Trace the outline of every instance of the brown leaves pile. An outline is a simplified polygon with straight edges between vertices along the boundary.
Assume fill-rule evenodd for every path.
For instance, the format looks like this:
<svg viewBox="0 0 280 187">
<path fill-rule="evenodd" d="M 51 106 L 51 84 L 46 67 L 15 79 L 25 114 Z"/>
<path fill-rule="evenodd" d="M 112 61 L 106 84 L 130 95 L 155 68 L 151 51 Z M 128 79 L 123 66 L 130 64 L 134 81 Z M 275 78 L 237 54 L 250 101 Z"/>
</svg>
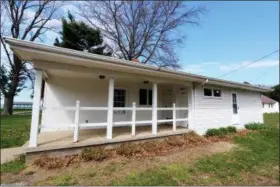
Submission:
<svg viewBox="0 0 280 187">
<path fill-rule="evenodd" d="M 45 155 L 43 155 L 39 157 L 39 158 L 35 160 L 33 164 L 39 167 L 47 169 L 54 169 L 58 168 L 67 167 L 72 164 L 75 163 L 80 162 L 80 159 L 78 155 L 73 155 L 61 157 L 52 157 Z"/>
<path fill-rule="evenodd" d="M 205 137 L 197 135 L 194 131 L 183 135 L 171 136 L 166 139 L 167 140 L 159 141 L 153 140 L 141 143 L 133 143 L 131 142 L 122 144 L 118 147 L 114 149 L 106 149 L 99 147 L 88 148 L 82 151 L 81 154 L 61 157 L 51 157 L 44 155 L 40 157 L 34 161 L 34 165 L 47 169 L 52 169 L 66 167 L 74 163 L 85 161 L 102 161 L 111 158 L 115 156 L 121 156 L 129 158 L 140 158 L 158 156 L 163 156 L 182 149 L 196 147 L 200 145 L 209 143 L 213 142 L 224 141 L 231 141 L 234 136 L 229 135 L 221 137 L 215 136 L 205 138 Z M 239 131 L 237 135 L 243 136 L 247 135 L 248 131 L 244 130 L 245 131 Z"/>
</svg>

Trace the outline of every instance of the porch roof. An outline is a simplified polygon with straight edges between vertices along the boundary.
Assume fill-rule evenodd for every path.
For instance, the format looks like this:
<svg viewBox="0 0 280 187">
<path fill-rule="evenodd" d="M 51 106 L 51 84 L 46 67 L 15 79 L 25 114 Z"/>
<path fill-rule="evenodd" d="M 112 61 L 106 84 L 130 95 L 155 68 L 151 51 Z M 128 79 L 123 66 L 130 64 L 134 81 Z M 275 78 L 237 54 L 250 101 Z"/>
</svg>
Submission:
<svg viewBox="0 0 280 187">
<path fill-rule="evenodd" d="M 273 91 L 273 89 L 259 87 L 247 84 L 240 83 L 231 81 L 203 76 L 176 70 L 172 70 L 167 68 L 161 68 L 150 65 L 143 64 L 121 59 L 99 55 L 89 53 L 75 50 L 52 46 L 37 43 L 33 42 L 20 40 L 11 38 L 4 38 L 6 42 L 10 45 L 10 47 L 20 58 L 24 60 L 33 62 L 36 68 L 36 63 L 45 62 L 50 62 L 75 65 L 78 66 L 97 68 L 108 70 L 112 70 L 122 72 L 127 72 L 142 75 L 147 75 L 155 77 L 176 79 L 182 81 L 190 81 L 200 83 L 204 83 L 213 85 L 229 87 L 262 92 L 266 92 Z"/>
</svg>

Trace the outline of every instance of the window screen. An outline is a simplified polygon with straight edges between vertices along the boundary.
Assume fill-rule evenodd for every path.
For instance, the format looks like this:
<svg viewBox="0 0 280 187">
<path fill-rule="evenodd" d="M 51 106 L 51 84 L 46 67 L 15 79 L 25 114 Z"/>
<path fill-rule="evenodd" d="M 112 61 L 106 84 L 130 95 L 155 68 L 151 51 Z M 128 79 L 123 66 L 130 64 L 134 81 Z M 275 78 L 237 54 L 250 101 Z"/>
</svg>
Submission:
<svg viewBox="0 0 280 187">
<path fill-rule="evenodd" d="M 212 89 L 204 88 L 204 96 L 212 96 Z"/>
<path fill-rule="evenodd" d="M 152 105 L 152 97 L 153 99 L 152 90 L 150 89 L 140 89 L 139 92 L 139 105 Z"/>
<path fill-rule="evenodd" d="M 139 104 L 142 105 L 147 105 L 147 90 L 145 89 L 140 89 L 139 92 Z"/>
<path fill-rule="evenodd" d="M 213 91 L 214 93 L 214 97 L 221 97 L 221 90 L 215 89 Z"/>
<path fill-rule="evenodd" d="M 125 105 L 126 91 L 123 89 L 115 89 L 114 92 L 114 107 L 125 107 Z"/>
<path fill-rule="evenodd" d="M 235 93 L 233 93 L 232 96 L 233 110 L 233 114 L 237 114 L 238 112 L 237 99 L 237 97 Z"/>
<path fill-rule="evenodd" d="M 152 98 L 153 98 L 152 94 L 152 90 L 149 90 L 148 94 L 149 92 L 148 100 L 149 98 L 149 103 L 148 101 L 149 105 L 152 105 Z"/>
</svg>

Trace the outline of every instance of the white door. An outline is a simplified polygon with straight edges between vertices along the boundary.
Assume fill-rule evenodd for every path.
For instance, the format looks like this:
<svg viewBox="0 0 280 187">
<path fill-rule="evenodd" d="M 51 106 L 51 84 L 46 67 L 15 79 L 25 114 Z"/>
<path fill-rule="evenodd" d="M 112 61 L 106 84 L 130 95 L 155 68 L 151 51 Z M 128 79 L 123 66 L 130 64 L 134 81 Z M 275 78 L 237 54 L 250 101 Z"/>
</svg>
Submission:
<svg viewBox="0 0 280 187">
<path fill-rule="evenodd" d="M 172 100 L 173 96 L 172 89 L 169 88 L 168 90 L 168 88 L 166 89 L 167 88 L 163 89 L 162 96 L 162 103 L 163 107 L 167 108 L 171 108 L 173 106 L 172 104 Z M 163 111 L 163 119 L 172 119 L 172 111 L 168 111 L 170 110 L 166 111 Z"/>
<path fill-rule="evenodd" d="M 232 123 L 235 124 L 239 124 L 239 113 L 238 109 L 239 111 L 238 102 L 237 93 L 232 93 L 232 113 L 233 111 L 232 116 Z"/>
</svg>

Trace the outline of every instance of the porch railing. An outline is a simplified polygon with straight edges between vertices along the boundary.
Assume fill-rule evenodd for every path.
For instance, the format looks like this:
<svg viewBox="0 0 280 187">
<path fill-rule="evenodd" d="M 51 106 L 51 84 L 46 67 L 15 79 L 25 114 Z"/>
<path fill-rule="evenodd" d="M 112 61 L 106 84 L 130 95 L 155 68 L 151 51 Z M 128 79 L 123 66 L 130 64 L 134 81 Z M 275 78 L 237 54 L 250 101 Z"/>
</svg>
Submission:
<svg viewBox="0 0 280 187">
<path fill-rule="evenodd" d="M 108 111 L 108 107 L 82 107 L 80 106 L 80 102 L 78 99 L 76 102 L 76 106 L 74 107 L 51 107 L 51 109 L 57 109 L 71 111 L 75 111 L 75 117 L 73 127 L 74 125 L 74 136 L 73 141 L 77 143 L 78 139 L 79 129 L 85 127 L 93 127 L 106 126 L 108 122 L 90 123 L 80 123 L 79 120 L 80 115 L 80 111 Z M 139 124 L 147 124 L 151 123 L 152 125 L 153 120 L 143 120 L 137 121 L 136 118 L 136 112 L 139 111 L 151 111 L 154 109 L 151 107 L 136 107 L 136 102 L 132 102 L 132 107 L 113 107 L 113 111 L 132 111 L 131 121 L 125 121 L 113 122 L 113 125 L 131 125 L 131 132 L 132 136 L 135 136 L 136 132 L 136 125 Z M 188 121 L 188 118 L 177 118 L 176 115 L 176 111 L 188 111 L 188 107 L 176 107 L 175 103 L 173 103 L 173 107 L 159 107 L 155 109 L 158 111 L 172 111 L 172 119 L 156 119 L 157 124 L 160 123 L 172 122 L 173 127 L 173 131 L 176 131 L 176 122 Z"/>
</svg>

